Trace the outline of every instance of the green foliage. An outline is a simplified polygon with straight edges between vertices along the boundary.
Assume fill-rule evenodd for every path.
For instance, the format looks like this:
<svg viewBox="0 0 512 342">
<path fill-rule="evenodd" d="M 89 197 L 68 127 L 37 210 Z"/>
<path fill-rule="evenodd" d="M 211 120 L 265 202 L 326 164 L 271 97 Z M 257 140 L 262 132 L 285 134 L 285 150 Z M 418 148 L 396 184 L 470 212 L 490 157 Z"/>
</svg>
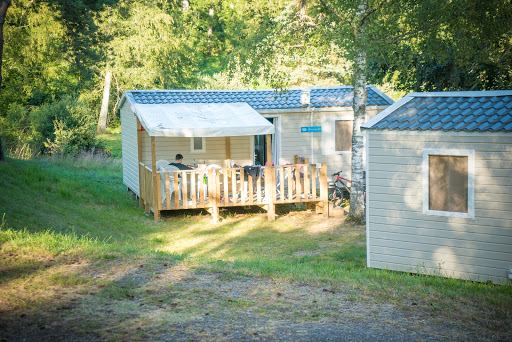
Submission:
<svg viewBox="0 0 512 342">
<path fill-rule="evenodd" d="M 105 73 L 110 70 L 113 74 L 109 106 L 109 124 L 118 124 L 116 107 L 124 90 L 139 89 L 218 89 L 277 88 L 350 84 L 354 82 L 352 69 L 355 51 L 362 48 L 366 53 L 368 82 L 384 85 L 399 94 L 411 91 L 481 89 L 504 89 L 512 87 L 512 36 L 510 22 L 512 15 L 512 0 L 458 0 L 452 1 L 416 0 L 324 0 L 320 1 L 288 0 L 271 1 L 265 0 L 202 0 L 190 1 L 187 9 L 181 0 L 20 0 L 12 2 L 4 27 L 3 86 L 0 92 L 0 133 L 13 156 L 26 157 L 38 152 L 66 153 L 96 146 L 89 128 L 99 115 Z M 72 106 L 74 114 L 66 113 L 67 120 L 51 113 L 68 94 L 74 94 L 81 104 Z M 369 15 L 362 20 L 356 20 L 357 7 L 363 2 L 367 4 Z M 85 116 L 85 128 L 77 129 L 77 111 Z"/>
<path fill-rule="evenodd" d="M 13 155 L 20 158 L 25 158 L 29 157 L 33 154 L 31 146 L 33 133 L 33 127 L 30 118 L 30 111 L 21 104 L 15 102 L 10 104 L 5 117 L 0 117 L 0 136 L 2 136 L 7 148 L 9 149 L 14 148 Z"/>
<path fill-rule="evenodd" d="M 48 152 L 52 154 L 75 154 L 82 150 L 89 150 L 98 147 L 98 142 L 96 138 L 96 121 L 87 104 L 77 100 L 71 96 L 65 96 L 60 100 L 45 104 L 31 111 L 31 114 L 36 133 L 35 137 L 35 145 L 42 151 Z"/>
</svg>

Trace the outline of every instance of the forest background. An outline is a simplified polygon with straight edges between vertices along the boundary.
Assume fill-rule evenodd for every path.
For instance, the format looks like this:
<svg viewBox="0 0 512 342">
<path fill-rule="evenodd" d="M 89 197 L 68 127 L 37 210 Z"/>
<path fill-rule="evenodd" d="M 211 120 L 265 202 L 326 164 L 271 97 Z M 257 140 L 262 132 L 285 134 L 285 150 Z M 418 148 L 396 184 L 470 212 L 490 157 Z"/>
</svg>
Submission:
<svg viewBox="0 0 512 342">
<path fill-rule="evenodd" d="M 74 154 L 84 150 L 102 150 L 97 129 L 106 76 L 110 75 L 108 123 L 112 127 L 120 124 L 116 106 L 125 90 L 142 89 L 246 89 L 354 85 L 354 53 L 347 41 L 355 42 L 358 27 L 350 17 L 357 19 L 358 6 L 365 2 L 368 15 L 359 19 L 366 29 L 364 45 L 366 60 L 365 70 L 367 83 L 376 85 L 396 99 L 411 91 L 475 90 L 512 89 L 512 4 L 510 0 L 425 0 L 421 1 L 303 0 L 65 0 L 12 0 L 4 25 L 3 79 L 0 94 L 0 134 L 5 152 L 12 157 L 28 158 L 41 153 Z"/>
</svg>

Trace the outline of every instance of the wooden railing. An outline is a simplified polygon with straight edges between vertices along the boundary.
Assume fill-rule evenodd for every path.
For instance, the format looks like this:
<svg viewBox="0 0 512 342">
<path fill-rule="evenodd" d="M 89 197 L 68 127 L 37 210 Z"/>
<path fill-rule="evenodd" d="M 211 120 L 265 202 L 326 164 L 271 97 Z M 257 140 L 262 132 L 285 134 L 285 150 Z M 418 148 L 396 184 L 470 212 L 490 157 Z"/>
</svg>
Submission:
<svg viewBox="0 0 512 342">
<path fill-rule="evenodd" d="M 147 212 L 151 211 L 205 208 L 216 218 L 220 207 L 248 206 L 255 205 L 263 207 L 268 211 L 271 221 L 275 216 L 275 204 L 294 203 L 306 202 L 310 204 L 327 216 L 327 169 L 325 163 L 318 169 L 315 164 L 297 164 L 272 167 L 261 167 L 259 175 L 250 175 L 242 168 L 205 169 L 174 171 L 157 171 L 157 177 L 153 179 L 153 172 L 148 165 L 140 163 L 139 167 L 140 183 L 140 199 Z"/>
</svg>

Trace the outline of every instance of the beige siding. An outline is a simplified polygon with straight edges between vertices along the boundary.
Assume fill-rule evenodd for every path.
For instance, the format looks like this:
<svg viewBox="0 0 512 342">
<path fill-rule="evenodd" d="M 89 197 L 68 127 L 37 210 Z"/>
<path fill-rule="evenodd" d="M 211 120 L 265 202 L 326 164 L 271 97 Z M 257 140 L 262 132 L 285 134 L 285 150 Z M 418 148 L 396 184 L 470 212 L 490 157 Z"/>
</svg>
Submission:
<svg viewBox="0 0 512 342">
<path fill-rule="evenodd" d="M 122 152 L 123 174 L 123 183 L 132 191 L 139 196 L 138 160 L 137 135 L 137 121 L 136 117 L 130 108 L 128 100 L 124 104 L 120 109 L 122 140 Z"/>
<path fill-rule="evenodd" d="M 198 164 L 216 164 L 224 166 L 226 158 L 226 138 L 206 138 L 206 153 L 190 153 L 191 147 L 190 138 L 178 138 L 156 137 L 155 141 L 156 155 L 156 160 L 165 159 L 171 162 L 175 160 L 175 155 L 179 153 L 184 156 L 184 164 L 192 165 L 194 162 Z M 231 159 L 240 165 L 248 165 L 252 164 L 251 157 L 251 140 L 252 136 L 243 136 L 241 137 L 231 137 Z M 151 164 L 151 149 L 150 138 L 146 131 L 144 132 L 142 141 L 143 157 L 143 162 Z"/>
<path fill-rule="evenodd" d="M 368 136 L 368 227 L 368 266 L 403 271 L 422 272 L 482 281 L 490 280 L 499 283 L 507 281 L 507 272 L 512 266 L 512 166 L 512 134 L 474 134 L 446 133 L 434 135 L 405 132 L 395 134 L 369 131 Z M 458 149 L 475 151 L 475 174 L 474 189 L 475 219 L 467 218 L 423 215 L 422 149 Z"/>
<path fill-rule="evenodd" d="M 331 123 L 337 118 L 353 118 L 353 112 L 349 107 L 346 110 L 334 111 L 313 111 L 313 124 L 311 124 L 310 113 L 291 113 L 287 112 L 276 114 L 261 114 L 265 116 L 278 117 L 280 122 L 278 127 L 280 142 L 278 149 L 280 157 L 279 164 L 293 163 L 295 155 L 310 158 L 310 162 L 319 163 L 327 162 L 329 174 L 343 169 L 345 177 L 350 177 L 351 165 L 351 153 L 344 154 L 326 153 L 323 147 L 323 136 L 330 128 Z M 190 138 L 169 138 L 157 137 L 155 141 L 156 147 L 156 160 L 163 159 L 173 161 L 177 153 L 184 154 L 184 164 L 203 163 L 224 165 L 226 157 L 226 138 L 206 138 L 206 153 L 194 154 L 190 152 Z M 138 170 L 136 118 L 129 106 L 129 101 L 126 101 L 121 109 L 122 140 L 123 146 L 123 181 L 133 191 L 138 195 Z M 231 137 L 231 159 L 240 165 L 253 165 L 253 136 L 243 136 L 241 137 Z M 151 163 L 150 136 L 144 131 L 142 137 L 142 160 L 146 163 Z M 323 133 L 300 133 L 300 127 L 311 126 L 322 126 Z M 372 118 L 383 109 L 370 109 L 367 114 Z M 313 136 L 313 152 L 311 148 L 311 136 Z"/>
<path fill-rule="evenodd" d="M 331 174 L 342 169 L 346 177 L 350 177 L 351 169 L 351 153 L 337 154 L 330 151 L 326 151 L 324 144 L 326 139 L 324 135 L 328 135 L 333 149 L 335 143 L 334 136 L 331 132 L 334 126 L 334 121 L 338 118 L 342 118 L 353 119 L 353 112 L 349 107 L 348 109 L 337 111 L 317 111 L 313 112 L 313 122 L 311 122 L 311 113 L 284 113 L 278 114 L 280 121 L 280 136 L 281 140 L 279 164 L 283 165 L 289 163 L 293 163 L 295 155 L 309 158 L 311 163 L 321 163 L 326 162 L 328 167 L 328 174 Z M 316 133 L 302 133 L 300 128 L 307 126 L 322 126 L 322 132 Z M 373 109 L 367 111 L 370 118 L 382 111 Z M 313 137 L 313 149 L 310 141 Z M 277 116 L 275 115 L 264 115 L 267 116 Z"/>
</svg>

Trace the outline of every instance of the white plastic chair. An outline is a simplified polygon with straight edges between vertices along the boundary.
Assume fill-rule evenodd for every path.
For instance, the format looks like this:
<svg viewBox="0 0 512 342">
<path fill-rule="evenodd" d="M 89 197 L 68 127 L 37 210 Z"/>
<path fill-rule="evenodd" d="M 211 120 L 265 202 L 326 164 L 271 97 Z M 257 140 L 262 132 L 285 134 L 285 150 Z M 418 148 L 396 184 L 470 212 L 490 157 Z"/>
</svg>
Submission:
<svg viewBox="0 0 512 342">
<path fill-rule="evenodd" d="M 171 165 L 168 163 L 164 166 L 157 166 L 157 170 L 166 172 L 181 171 L 178 167 Z M 165 173 L 161 173 L 161 187 L 162 203 L 164 203 L 166 199 L 165 186 Z M 174 190 L 174 177 L 175 173 L 169 173 L 170 193 L 171 197 Z M 182 197 L 182 183 L 180 179 L 178 181 L 179 192 L 178 190 L 179 197 L 180 201 Z M 158 165 L 158 161 L 157 164 Z"/>
<path fill-rule="evenodd" d="M 222 167 L 220 165 L 216 164 L 210 164 L 205 168 L 208 169 L 222 169 Z"/>
<path fill-rule="evenodd" d="M 162 160 L 164 159 L 160 160 L 159 159 L 156 163 L 156 166 L 157 170 L 162 167 L 162 168 L 166 168 L 164 167 L 169 166 L 170 162 L 167 160 Z"/>
</svg>

